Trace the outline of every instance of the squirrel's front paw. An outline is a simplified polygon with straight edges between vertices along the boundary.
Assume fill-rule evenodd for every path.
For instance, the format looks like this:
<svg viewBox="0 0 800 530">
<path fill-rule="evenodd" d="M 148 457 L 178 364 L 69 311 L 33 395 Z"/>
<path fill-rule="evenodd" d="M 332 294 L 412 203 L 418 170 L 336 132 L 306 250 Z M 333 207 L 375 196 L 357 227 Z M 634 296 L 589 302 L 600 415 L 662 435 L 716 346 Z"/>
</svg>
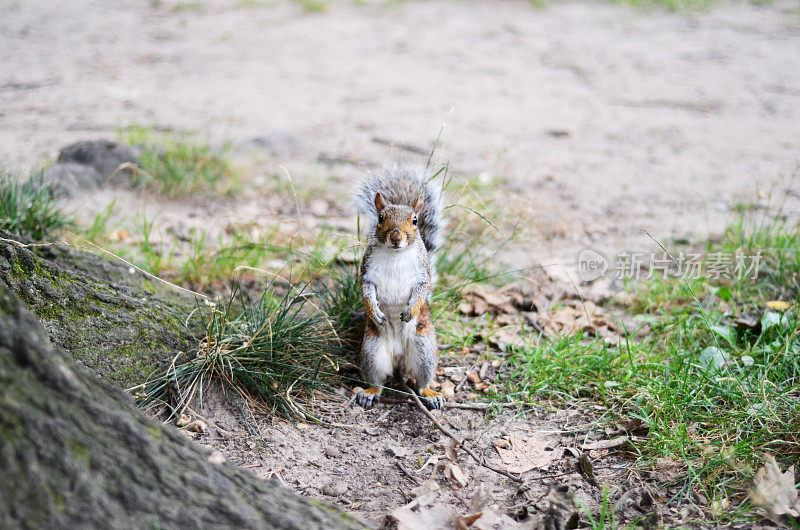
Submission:
<svg viewBox="0 0 800 530">
<path fill-rule="evenodd" d="M 375 387 L 364 390 L 358 390 L 355 396 L 355 401 L 361 406 L 366 409 L 370 409 L 371 408 L 380 401 L 380 389 Z"/>
<path fill-rule="evenodd" d="M 385 316 L 380 310 L 376 309 L 373 314 L 372 318 L 375 323 L 379 326 L 383 326 L 386 322 L 386 318 Z"/>
</svg>

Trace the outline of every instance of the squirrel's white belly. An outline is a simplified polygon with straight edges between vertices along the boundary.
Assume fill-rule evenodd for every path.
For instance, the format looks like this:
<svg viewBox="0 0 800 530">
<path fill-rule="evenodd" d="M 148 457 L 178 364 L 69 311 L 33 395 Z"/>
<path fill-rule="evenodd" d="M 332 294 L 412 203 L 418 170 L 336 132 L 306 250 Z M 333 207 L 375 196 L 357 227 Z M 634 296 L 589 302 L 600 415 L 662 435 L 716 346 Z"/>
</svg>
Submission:
<svg viewBox="0 0 800 530">
<path fill-rule="evenodd" d="M 380 308 L 388 318 L 399 320 L 400 313 L 406 309 L 413 288 L 422 280 L 419 268 L 418 259 L 411 247 L 398 251 L 393 251 L 385 248 L 377 247 L 371 257 L 368 278 L 376 287 L 376 293 Z"/>
<path fill-rule="evenodd" d="M 373 252 L 369 269 L 369 279 L 375 285 L 378 303 L 387 320 L 381 334 L 385 347 L 395 366 L 401 357 L 406 365 L 408 356 L 415 349 L 416 327 L 416 317 L 406 323 L 400 319 L 400 315 L 407 307 L 412 290 L 421 280 L 417 258 L 412 250 L 408 248 L 401 251 L 394 251 L 379 247 Z"/>
</svg>

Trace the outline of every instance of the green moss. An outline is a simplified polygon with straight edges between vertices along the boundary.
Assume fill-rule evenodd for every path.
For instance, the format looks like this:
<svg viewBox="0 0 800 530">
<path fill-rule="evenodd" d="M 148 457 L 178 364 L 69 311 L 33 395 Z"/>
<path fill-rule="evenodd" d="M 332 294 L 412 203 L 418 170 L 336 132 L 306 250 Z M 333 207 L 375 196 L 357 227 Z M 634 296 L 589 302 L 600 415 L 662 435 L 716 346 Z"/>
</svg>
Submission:
<svg viewBox="0 0 800 530">
<path fill-rule="evenodd" d="M 52 507 L 59 513 L 64 513 L 66 510 L 66 499 L 63 493 L 56 491 L 51 494 Z"/>
<path fill-rule="evenodd" d="M 155 296 L 123 292 L 115 285 L 96 280 L 93 276 L 71 271 L 81 256 L 66 255 L 67 268 L 61 268 L 59 260 L 46 261 L 27 251 L 14 249 L 10 264 L 12 289 L 45 326 L 53 342 L 105 379 L 123 388 L 129 388 L 145 380 L 161 363 L 174 355 L 169 346 L 184 349 L 189 346 L 180 344 L 186 337 L 185 328 L 169 313 L 173 308 Z M 75 268 L 92 270 L 93 261 L 88 261 Z M 36 294 L 20 286 L 26 282 L 33 283 Z M 137 301 L 129 304 L 120 299 L 121 295 L 130 296 Z M 66 295 L 78 292 L 78 297 L 73 300 Z M 147 302 L 140 305 L 137 300 L 146 298 Z M 105 272 L 98 267 L 98 273 Z"/>
<path fill-rule="evenodd" d="M 89 452 L 88 448 L 84 444 L 77 440 L 73 438 L 71 438 L 68 443 L 68 448 L 74 459 L 84 464 L 88 467 L 90 463 Z"/>
<path fill-rule="evenodd" d="M 21 435 L 23 430 L 23 424 L 19 417 L 6 413 L 0 415 L 0 438 L 7 443 L 11 443 Z"/>
<path fill-rule="evenodd" d="M 147 428 L 147 430 L 150 435 L 156 442 L 160 442 L 161 441 L 162 433 L 161 429 L 155 426 L 149 425 Z"/>
</svg>

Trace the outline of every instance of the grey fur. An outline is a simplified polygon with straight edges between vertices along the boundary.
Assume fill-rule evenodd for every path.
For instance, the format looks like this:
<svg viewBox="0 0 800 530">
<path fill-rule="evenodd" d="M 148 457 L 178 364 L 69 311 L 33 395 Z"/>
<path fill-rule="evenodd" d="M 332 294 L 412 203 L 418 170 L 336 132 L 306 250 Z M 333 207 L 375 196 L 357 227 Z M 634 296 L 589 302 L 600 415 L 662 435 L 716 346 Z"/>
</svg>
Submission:
<svg viewBox="0 0 800 530">
<path fill-rule="evenodd" d="M 411 165 L 397 165 L 368 176 L 358 189 L 355 198 L 355 203 L 359 212 L 367 218 L 370 227 L 369 242 L 362 260 L 360 274 L 362 295 L 368 308 L 372 308 L 372 317 L 378 333 L 383 338 L 387 332 L 395 333 L 396 327 L 413 322 L 410 311 L 414 305 L 429 298 L 432 290 L 434 269 L 432 252 L 441 244 L 442 207 L 441 191 L 431 184 L 425 170 Z M 374 283 L 370 278 L 370 271 L 376 267 L 374 253 L 378 245 L 382 245 L 377 234 L 377 214 L 375 206 L 375 196 L 377 192 L 381 193 L 389 205 L 398 205 L 410 207 L 419 196 L 423 195 L 425 204 L 417 216 L 419 235 L 401 252 L 412 252 L 416 257 L 414 268 L 421 276 L 419 283 L 412 286 L 404 310 L 398 310 L 395 304 L 383 308 L 386 314 L 382 311 Z M 380 387 L 392 371 L 401 376 L 408 375 L 415 379 L 420 397 L 429 408 L 442 408 L 444 401 L 442 396 L 426 397 L 421 393 L 433 381 L 438 360 L 438 350 L 435 331 L 432 326 L 422 335 L 418 334 L 407 347 L 412 351 L 405 351 L 405 366 L 400 365 L 396 357 L 391 368 L 376 361 L 376 355 L 382 340 L 367 333 L 362 346 L 361 367 L 367 381 L 377 390 L 359 392 L 354 399 L 360 405 L 368 409 L 380 400 Z M 430 318 L 429 309 L 426 305 L 426 318 Z M 405 368 L 408 374 L 399 373 Z"/>
<path fill-rule="evenodd" d="M 419 222 L 418 229 L 429 253 L 440 247 L 442 242 L 442 189 L 429 181 L 430 177 L 424 168 L 411 164 L 397 164 L 369 174 L 359 186 L 354 201 L 358 213 L 367 217 L 372 227 L 378 221 L 374 203 L 376 193 L 380 192 L 389 204 L 398 204 L 410 207 L 419 195 L 423 195 L 425 203 L 418 215 Z"/>
</svg>

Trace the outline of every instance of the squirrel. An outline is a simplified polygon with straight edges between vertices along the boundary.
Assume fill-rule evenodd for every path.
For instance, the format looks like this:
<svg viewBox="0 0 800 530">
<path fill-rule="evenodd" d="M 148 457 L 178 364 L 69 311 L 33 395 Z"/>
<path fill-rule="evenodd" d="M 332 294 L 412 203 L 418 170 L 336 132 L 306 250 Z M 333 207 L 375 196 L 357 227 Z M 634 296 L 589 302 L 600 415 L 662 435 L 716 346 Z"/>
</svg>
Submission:
<svg viewBox="0 0 800 530">
<path fill-rule="evenodd" d="M 443 396 L 429 387 L 434 377 L 438 361 L 438 350 L 435 332 L 428 303 L 435 277 L 434 251 L 441 245 L 442 217 L 441 191 L 433 187 L 425 170 L 409 165 L 397 165 L 370 175 L 358 188 L 355 198 L 356 207 L 370 222 L 368 242 L 360 267 L 360 289 L 366 312 L 366 326 L 361 355 L 361 366 L 365 379 L 373 386 L 356 392 L 355 401 L 364 408 L 370 408 L 380 400 L 382 383 L 392 374 L 413 377 L 421 400 L 430 409 L 441 409 L 444 403 Z"/>
</svg>

